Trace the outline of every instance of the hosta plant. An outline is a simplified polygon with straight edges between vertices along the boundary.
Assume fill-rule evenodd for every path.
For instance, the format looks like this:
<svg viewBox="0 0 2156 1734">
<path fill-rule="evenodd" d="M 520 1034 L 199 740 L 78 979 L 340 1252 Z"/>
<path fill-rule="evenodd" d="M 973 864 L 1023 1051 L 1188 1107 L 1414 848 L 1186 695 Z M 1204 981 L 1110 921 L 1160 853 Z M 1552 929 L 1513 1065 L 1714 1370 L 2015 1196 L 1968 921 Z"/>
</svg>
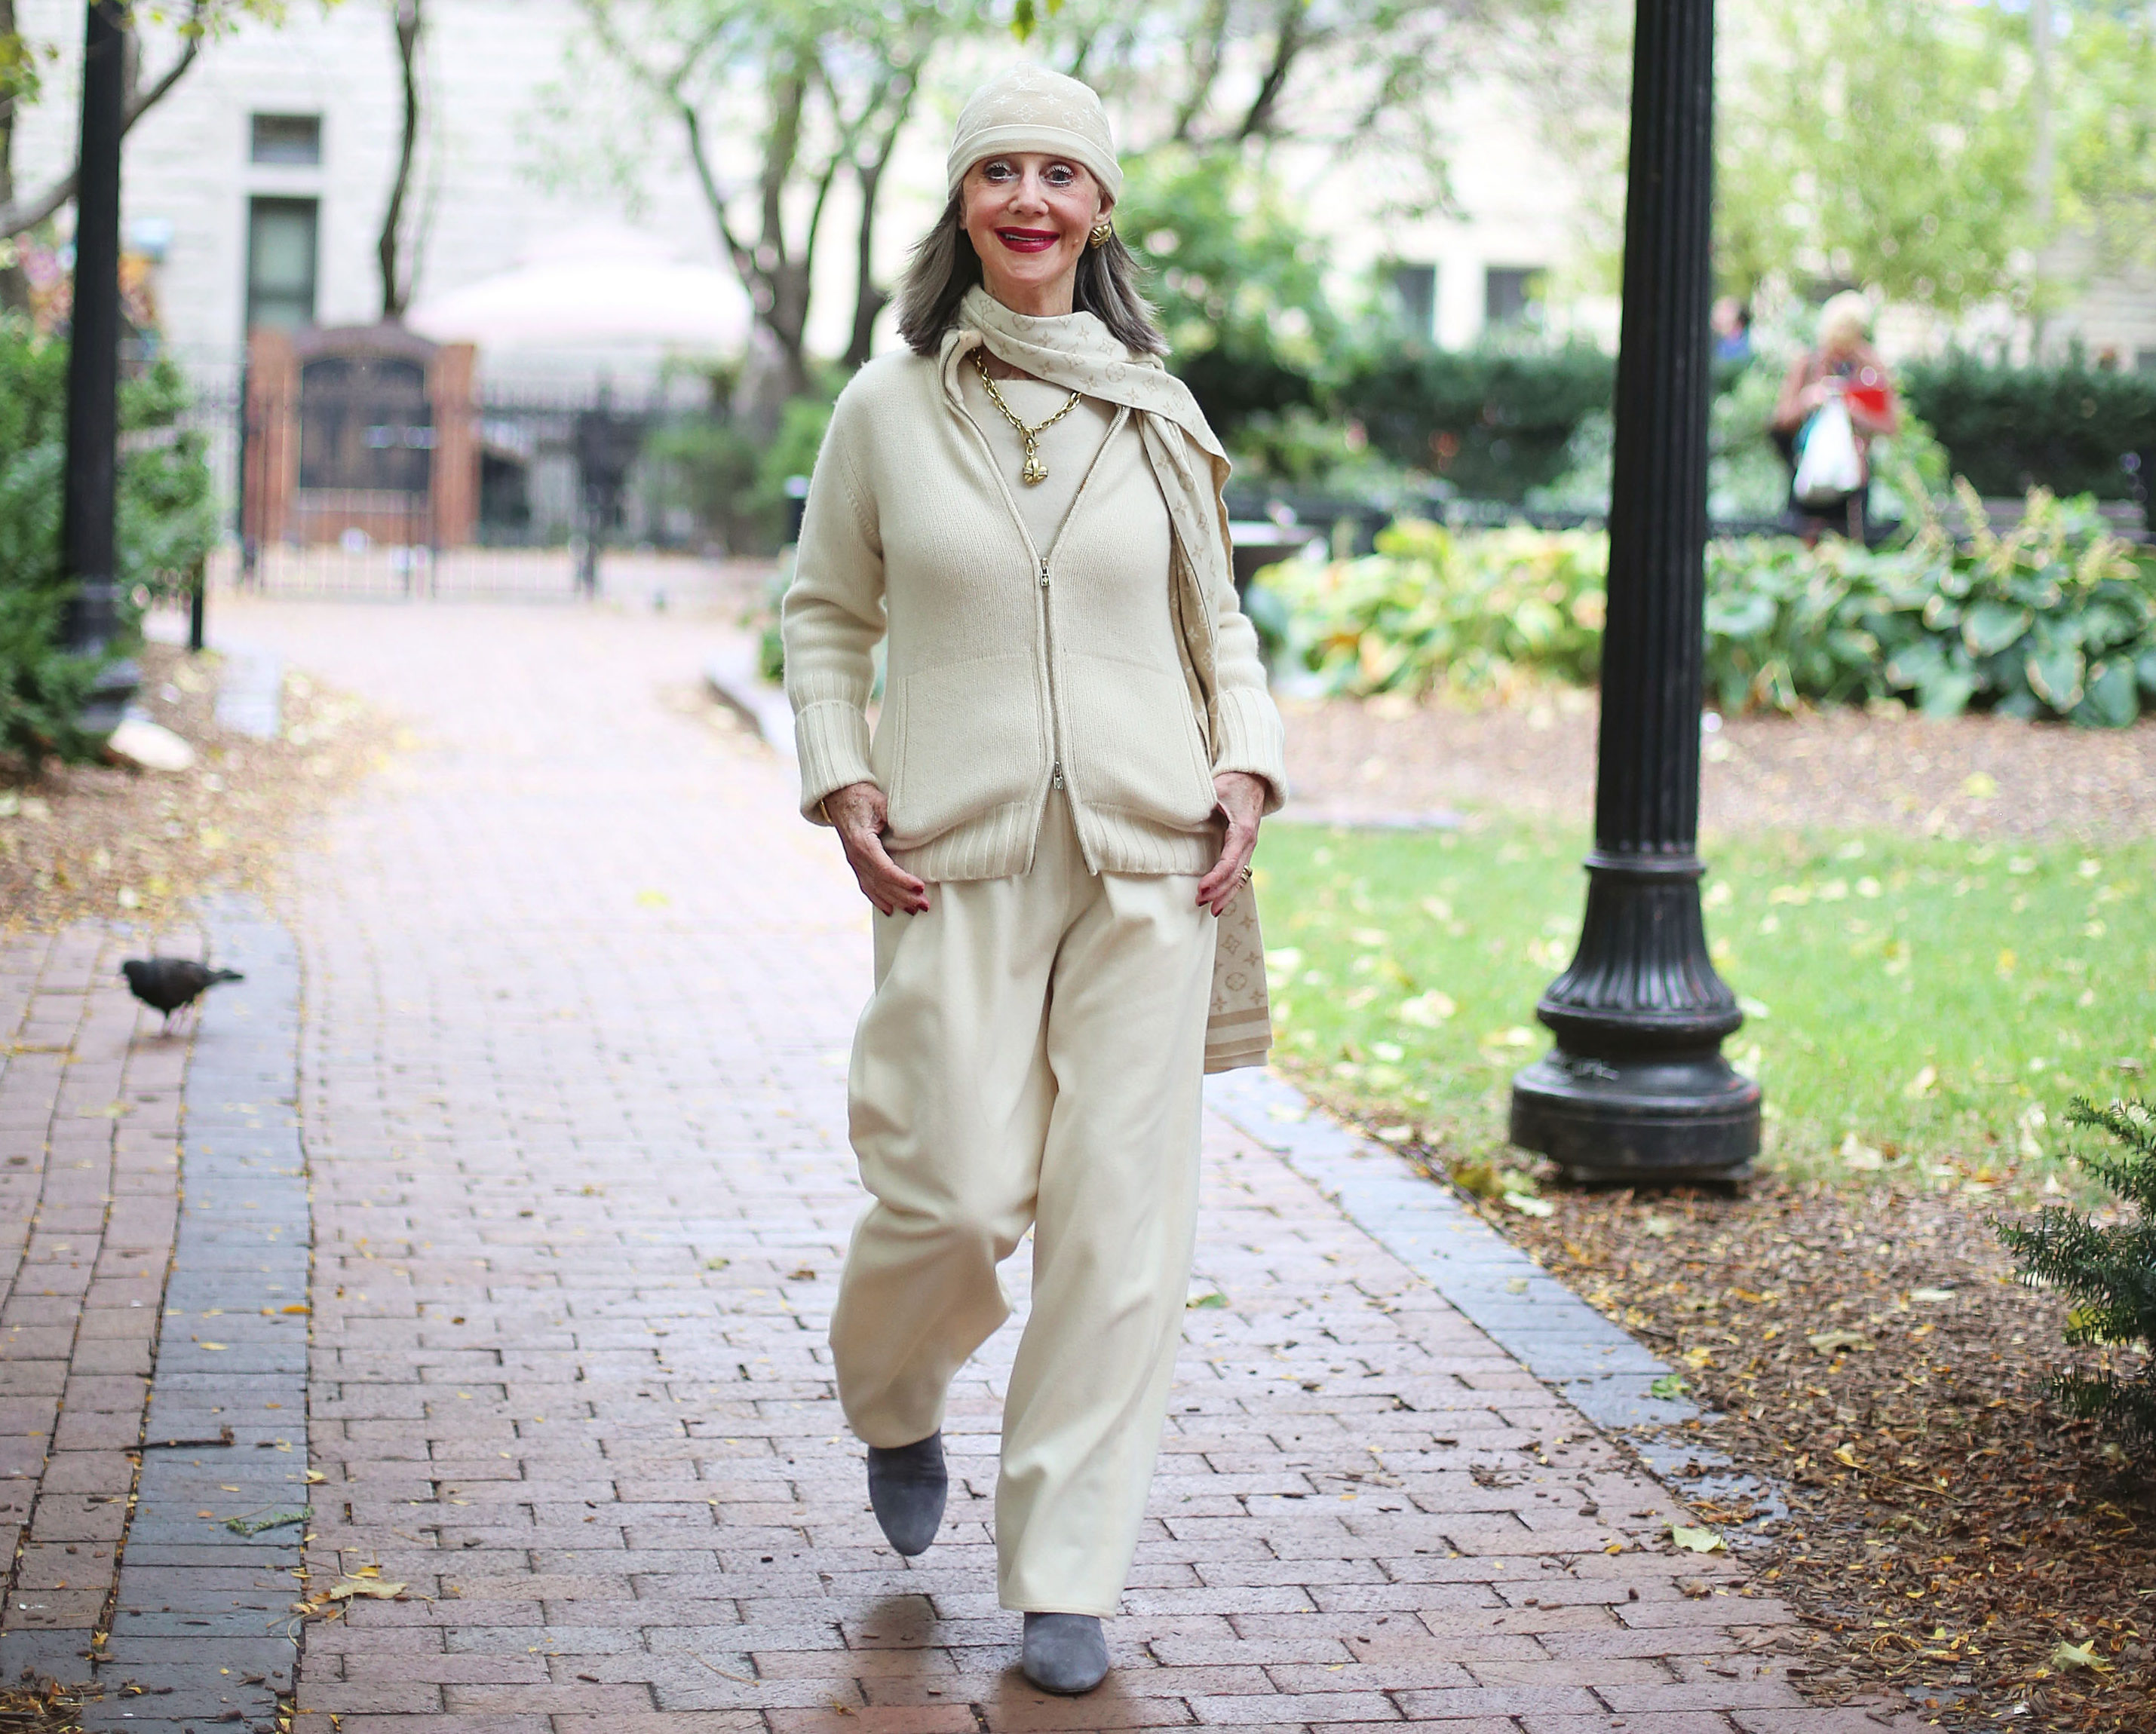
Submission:
<svg viewBox="0 0 2156 1734">
<path fill-rule="evenodd" d="M 1937 510 L 1927 512 L 1909 547 L 1928 570 L 1924 594 L 1906 592 L 1892 603 L 1894 612 L 1917 613 L 1923 632 L 1890 628 L 1888 678 L 1933 714 L 1953 714 L 1979 700 L 2002 714 L 2025 718 L 2055 714 L 2090 726 L 2123 726 L 2137 719 L 2143 697 L 2156 698 L 2156 581 L 2086 500 L 2062 502 L 2041 489 L 2030 491 L 2023 518 L 2003 536 L 1990 531 L 1974 490 L 1964 480 L 1957 483 L 1958 525 Z"/>
<path fill-rule="evenodd" d="M 2156 697 L 2156 567 L 2138 562 L 2090 505 L 2033 491 L 2020 522 L 1995 534 L 1964 485 L 1954 518 L 1929 510 L 1903 545 L 1878 551 L 1832 539 L 1809 549 L 1792 538 L 1763 536 L 1710 543 L 1706 557 L 1705 672 L 1709 700 L 1732 712 L 1902 696 L 1934 716 L 1979 706 L 2023 719 L 2056 716 L 2088 726 L 2126 726 Z M 1318 567 L 1296 561 L 1269 570 L 1263 581 L 1291 613 L 1291 641 L 1329 691 L 1351 695 L 1494 688 L 1522 671 L 1580 683 L 1595 676 L 1605 604 L 1606 537 L 1592 531 L 1458 531 L 1404 520 L 1381 536 L 1376 555 Z"/>
<path fill-rule="evenodd" d="M 1519 528 L 1460 533 L 1426 521 L 1401 519 L 1379 535 L 1372 557 L 1321 565 L 1294 560 L 1267 570 L 1263 584 L 1287 605 L 1303 659 L 1331 691 L 1363 695 L 1399 691 L 1419 695 L 1441 686 L 1474 693 L 1502 685 L 1517 670 L 1532 670 L 1573 683 L 1592 680 L 1598 667 L 1604 606 L 1605 536 L 1589 531 L 1543 532 Z"/>
</svg>

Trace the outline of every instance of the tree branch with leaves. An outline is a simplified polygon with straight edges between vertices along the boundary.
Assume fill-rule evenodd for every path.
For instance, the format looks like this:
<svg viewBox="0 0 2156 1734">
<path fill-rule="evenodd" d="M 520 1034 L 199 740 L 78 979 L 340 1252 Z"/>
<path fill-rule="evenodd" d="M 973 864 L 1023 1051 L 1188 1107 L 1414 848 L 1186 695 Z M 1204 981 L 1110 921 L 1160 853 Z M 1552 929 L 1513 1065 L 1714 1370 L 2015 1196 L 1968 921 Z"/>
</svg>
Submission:
<svg viewBox="0 0 2156 1734">
<path fill-rule="evenodd" d="M 872 277 L 874 226 L 881 182 L 916 94 L 920 67 L 937 38 L 968 21 L 970 13 L 912 0 L 579 0 L 593 44 L 678 132 L 721 247 L 748 292 L 785 396 L 807 392 L 810 380 L 806 343 L 817 249 L 834 192 L 850 179 L 860 194 L 855 318 L 849 359 L 865 358 L 868 332 L 886 297 Z M 729 146 L 754 164 L 743 173 L 722 159 Z"/>
<path fill-rule="evenodd" d="M 58 58 L 58 45 L 32 41 L 17 28 L 13 0 L 5 0 L 0 13 L 0 239 L 12 239 L 48 220 L 74 198 L 77 177 L 73 168 L 35 193 L 18 198 L 13 185 L 12 155 L 13 126 L 18 111 L 36 101 L 42 90 L 41 66 Z M 248 16 L 280 20 L 285 0 L 190 0 L 177 28 L 180 44 L 174 60 L 148 86 L 131 89 L 123 115 L 122 135 L 165 99 L 196 63 L 206 42 Z M 141 6 L 130 8 L 127 24 L 130 68 L 136 65 L 136 38 L 142 17 L 160 22 L 157 10 Z"/>
</svg>

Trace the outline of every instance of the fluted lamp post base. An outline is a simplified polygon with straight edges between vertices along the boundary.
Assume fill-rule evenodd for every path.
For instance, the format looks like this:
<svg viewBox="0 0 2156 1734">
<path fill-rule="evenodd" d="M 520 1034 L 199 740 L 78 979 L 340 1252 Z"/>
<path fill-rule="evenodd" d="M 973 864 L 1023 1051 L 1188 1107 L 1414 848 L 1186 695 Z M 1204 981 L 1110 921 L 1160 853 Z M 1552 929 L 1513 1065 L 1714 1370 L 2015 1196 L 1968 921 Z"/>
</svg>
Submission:
<svg viewBox="0 0 2156 1734">
<path fill-rule="evenodd" d="M 1554 1049 L 1515 1077 L 1509 1133 L 1513 1144 L 1548 1155 L 1577 1181 L 1656 1186 L 1743 1180 L 1760 1147 L 1761 1090 L 1722 1057 L 1721 1043 L 1741 1026 L 1743 1016 L 1709 961 L 1697 891 L 1703 867 L 1691 854 L 1596 852 L 1586 862 L 1590 884 L 1580 944 L 1571 965 L 1542 996 L 1537 1014 L 1558 1036 Z"/>
<path fill-rule="evenodd" d="M 1613 1059 L 1569 1054 L 1559 1048 L 1522 1071 L 1514 1080 L 1510 1134 L 1512 1143 L 1548 1155 L 1579 1183 L 1664 1186 L 1699 1183 L 1732 1183 L 1748 1177 L 1760 1143 L 1761 1089 L 1734 1070 L 1715 1048 L 1687 1054 Z"/>
</svg>

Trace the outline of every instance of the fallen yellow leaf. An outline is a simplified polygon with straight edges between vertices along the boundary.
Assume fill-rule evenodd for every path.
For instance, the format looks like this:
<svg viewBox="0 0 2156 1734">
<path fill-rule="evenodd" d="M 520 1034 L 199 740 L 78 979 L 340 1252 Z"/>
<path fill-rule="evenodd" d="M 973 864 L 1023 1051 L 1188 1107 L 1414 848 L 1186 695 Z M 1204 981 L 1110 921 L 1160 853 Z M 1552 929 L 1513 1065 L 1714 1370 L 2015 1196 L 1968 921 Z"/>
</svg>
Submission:
<svg viewBox="0 0 2156 1734">
<path fill-rule="evenodd" d="M 352 1577 L 341 1578 L 327 1593 L 329 1600 L 335 1601 L 359 1598 L 391 1599 L 404 1593 L 407 1587 L 404 1583 Z"/>
</svg>

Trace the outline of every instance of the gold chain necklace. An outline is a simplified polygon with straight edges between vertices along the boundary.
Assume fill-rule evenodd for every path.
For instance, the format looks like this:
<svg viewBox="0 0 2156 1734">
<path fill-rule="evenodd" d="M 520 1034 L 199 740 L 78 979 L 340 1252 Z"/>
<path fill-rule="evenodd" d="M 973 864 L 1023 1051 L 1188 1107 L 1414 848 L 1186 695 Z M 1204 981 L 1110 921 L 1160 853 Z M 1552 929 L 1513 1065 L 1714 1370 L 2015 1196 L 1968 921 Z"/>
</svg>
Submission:
<svg viewBox="0 0 2156 1734">
<path fill-rule="evenodd" d="M 1074 389 L 1060 408 L 1035 426 L 1029 427 L 1011 410 L 987 369 L 981 348 L 973 351 L 976 368 L 992 403 L 1022 439 L 1025 455 L 1021 471 L 1021 481 L 1029 485 L 1036 485 L 1046 480 L 1050 470 L 1038 451 L 1038 437 L 1071 412 L 1081 401 L 1082 394 Z"/>
</svg>

